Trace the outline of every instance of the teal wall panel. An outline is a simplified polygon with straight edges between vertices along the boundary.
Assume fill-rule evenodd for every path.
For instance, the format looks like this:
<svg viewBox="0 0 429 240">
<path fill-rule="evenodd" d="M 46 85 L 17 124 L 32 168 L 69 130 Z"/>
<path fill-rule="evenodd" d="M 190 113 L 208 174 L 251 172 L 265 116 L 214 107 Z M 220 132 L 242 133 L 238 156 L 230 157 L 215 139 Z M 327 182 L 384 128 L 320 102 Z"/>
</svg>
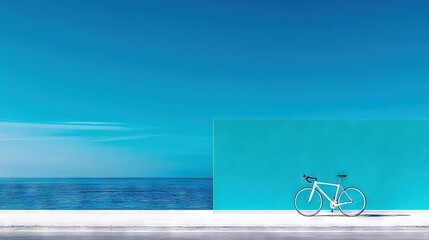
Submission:
<svg viewBox="0 0 429 240">
<path fill-rule="evenodd" d="M 271 210 L 286 209 L 293 209 L 293 198 L 296 191 L 309 184 L 301 179 L 304 173 L 328 182 L 337 182 L 337 174 L 344 173 L 349 175 L 343 182 L 343 186 L 355 186 L 360 188 L 366 193 L 368 200 L 367 209 L 429 209 L 429 122 L 425 120 L 214 120 L 214 210 L 230 210 L 267 209 Z"/>
</svg>

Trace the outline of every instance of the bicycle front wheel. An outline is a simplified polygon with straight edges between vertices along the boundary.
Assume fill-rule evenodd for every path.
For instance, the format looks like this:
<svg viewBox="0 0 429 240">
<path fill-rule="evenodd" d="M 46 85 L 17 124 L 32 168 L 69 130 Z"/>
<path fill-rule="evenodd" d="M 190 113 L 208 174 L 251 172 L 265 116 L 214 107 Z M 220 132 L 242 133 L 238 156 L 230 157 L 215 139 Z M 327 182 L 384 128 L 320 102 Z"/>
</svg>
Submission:
<svg viewBox="0 0 429 240">
<path fill-rule="evenodd" d="M 339 196 L 338 203 L 339 201 L 339 210 L 345 215 L 351 217 L 357 216 L 359 215 L 365 210 L 366 206 L 366 198 L 364 194 L 360 189 L 354 187 L 351 187 L 344 189 Z"/>
<path fill-rule="evenodd" d="M 294 201 L 294 205 L 297 212 L 306 217 L 314 216 L 322 209 L 323 201 L 321 194 L 316 190 L 315 190 L 311 199 L 310 198 L 310 197 L 312 189 L 313 188 L 307 187 L 298 191 L 295 196 Z"/>
</svg>

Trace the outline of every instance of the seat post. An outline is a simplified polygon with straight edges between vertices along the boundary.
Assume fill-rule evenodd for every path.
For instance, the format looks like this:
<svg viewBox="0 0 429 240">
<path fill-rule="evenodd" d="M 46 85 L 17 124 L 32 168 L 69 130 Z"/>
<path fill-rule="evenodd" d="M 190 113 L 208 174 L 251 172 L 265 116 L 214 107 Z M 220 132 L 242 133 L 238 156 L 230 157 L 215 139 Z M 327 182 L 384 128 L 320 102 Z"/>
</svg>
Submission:
<svg viewBox="0 0 429 240">
<path fill-rule="evenodd" d="M 342 181 L 342 178 L 346 177 L 348 175 L 342 174 L 338 174 L 340 175 L 336 175 L 340 178 L 339 183 L 340 185 Z"/>
</svg>

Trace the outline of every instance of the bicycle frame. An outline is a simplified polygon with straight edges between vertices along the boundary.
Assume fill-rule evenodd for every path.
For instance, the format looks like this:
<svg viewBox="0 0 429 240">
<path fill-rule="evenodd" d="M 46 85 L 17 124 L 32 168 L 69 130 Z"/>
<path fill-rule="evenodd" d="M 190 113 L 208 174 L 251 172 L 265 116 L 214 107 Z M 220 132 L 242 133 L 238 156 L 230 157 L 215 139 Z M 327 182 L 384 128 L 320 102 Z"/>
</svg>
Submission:
<svg viewBox="0 0 429 240">
<path fill-rule="evenodd" d="M 344 188 L 342 188 L 341 183 L 337 184 L 327 183 L 323 182 L 319 182 L 315 180 L 313 184 L 312 190 L 308 201 L 309 202 L 311 201 L 315 190 L 317 188 L 319 192 L 321 192 L 324 197 L 331 203 L 331 209 L 333 209 L 341 205 L 348 204 L 352 202 L 352 200 L 349 195 L 345 192 L 345 193 L 347 196 L 351 201 L 350 202 L 338 203 L 337 202 L 338 195 L 339 191 L 339 189 L 344 190 Z M 335 196 L 333 200 L 328 197 L 328 196 L 322 189 L 319 185 L 325 185 L 332 186 L 336 187 L 336 192 Z"/>
</svg>

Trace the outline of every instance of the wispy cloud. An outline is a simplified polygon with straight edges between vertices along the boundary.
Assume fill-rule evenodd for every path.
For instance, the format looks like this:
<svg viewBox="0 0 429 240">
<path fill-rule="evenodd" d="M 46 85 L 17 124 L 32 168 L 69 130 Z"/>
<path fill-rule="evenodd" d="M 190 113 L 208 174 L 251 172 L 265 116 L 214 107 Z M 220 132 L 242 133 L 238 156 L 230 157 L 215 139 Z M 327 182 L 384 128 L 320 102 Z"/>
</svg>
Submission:
<svg viewBox="0 0 429 240">
<path fill-rule="evenodd" d="M 0 138 L 0 142 L 3 141 L 3 142 L 8 141 L 25 141 L 42 140 L 52 140 L 65 139 L 69 139 L 74 137 L 11 137 L 9 138 Z"/>
<path fill-rule="evenodd" d="M 158 134 L 155 134 L 151 135 L 136 135 L 132 136 L 116 137 L 109 138 L 97 139 L 93 140 L 93 142 L 105 142 L 120 141 L 135 140 L 148 138 L 159 137 L 167 136 L 168 135 Z"/>
<path fill-rule="evenodd" d="M 80 125 L 123 125 L 126 123 L 114 122 L 92 122 L 80 121 L 77 121 L 73 122 L 60 122 L 58 123 L 63 124 Z"/>
<path fill-rule="evenodd" d="M 0 138 L 0 141 L 19 141 L 32 140 L 37 139 L 39 138 L 27 137 L 15 138 L 11 137 L 13 138 Z"/>
<path fill-rule="evenodd" d="M 0 142 L 13 141 L 27 141 L 54 140 L 80 139 L 81 141 L 92 142 L 108 142 L 134 140 L 157 137 L 166 136 L 166 134 L 154 133 L 153 131 L 158 128 L 146 125 L 131 125 L 126 123 L 102 121 L 80 121 L 58 122 L 30 122 L 8 121 L 0 121 Z"/>
<path fill-rule="evenodd" d="M 12 121 L 0 121 L 0 142 L 13 141 L 25 141 L 54 140 L 78 139 L 86 141 L 92 141 L 92 139 L 100 138 L 104 138 L 108 141 L 114 141 L 117 137 L 119 142 L 122 138 L 121 136 L 134 134 L 129 138 L 142 138 L 142 134 L 141 131 L 148 128 L 140 127 L 133 127 L 126 123 L 112 122 L 99 122 L 93 121 L 89 122 L 85 121 L 63 122 L 34 122 Z"/>
<path fill-rule="evenodd" d="M 73 125 L 74 126 L 78 125 L 80 126 L 84 125 L 85 126 L 116 126 L 125 128 L 130 129 L 138 130 L 139 129 L 159 129 L 159 127 L 148 125 L 132 125 L 127 123 L 115 122 L 107 122 L 89 121 L 91 122 L 85 121 L 71 121 L 67 122 L 58 122 L 57 124 Z"/>
<path fill-rule="evenodd" d="M 44 123 L 22 122 L 14 122 L 0 121 L 0 127 L 21 128 L 45 129 L 69 130 L 96 130 L 113 131 L 117 131 L 132 130 L 132 128 L 122 125 L 124 124 L 114 123 L 114 124 L 106 122 L 72 122 L 66 123 L 68 122 L 58 123 Z"/>
</svg>

